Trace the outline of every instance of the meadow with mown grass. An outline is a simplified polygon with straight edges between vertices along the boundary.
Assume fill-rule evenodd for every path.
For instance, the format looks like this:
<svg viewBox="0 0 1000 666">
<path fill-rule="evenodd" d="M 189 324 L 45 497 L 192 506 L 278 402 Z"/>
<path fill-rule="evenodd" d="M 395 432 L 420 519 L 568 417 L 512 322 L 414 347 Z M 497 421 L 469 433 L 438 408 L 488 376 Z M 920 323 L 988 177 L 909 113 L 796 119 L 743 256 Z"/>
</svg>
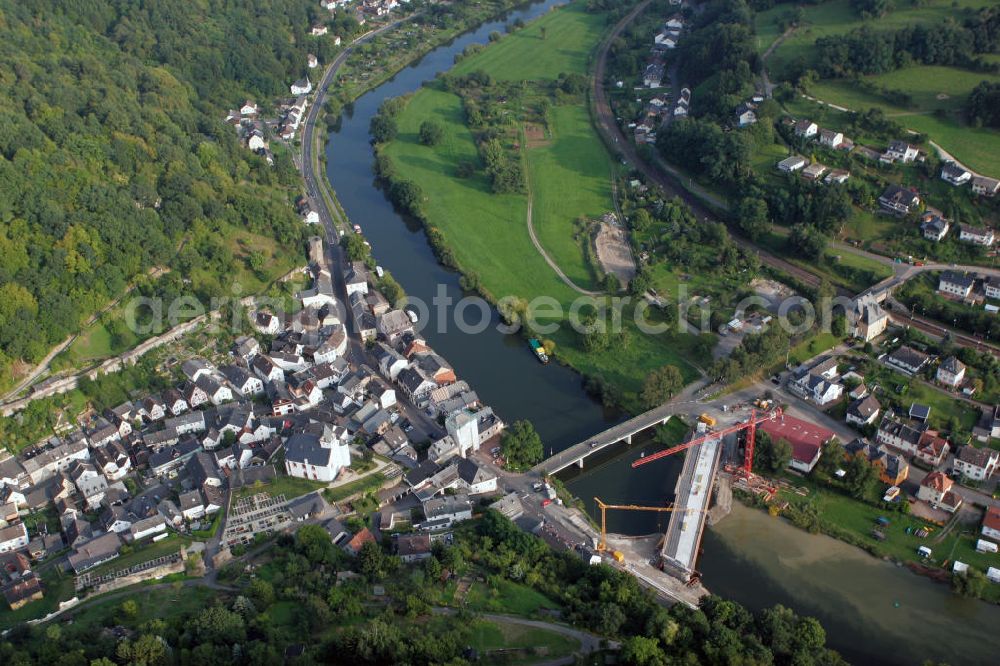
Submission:
<svg viewBox="0 0 1000 666">
<path fill-rule="evenodd" d="M 526 179 L 525 193 L 496 194 L 483 170 L 475 135 L 467 124 L 461 97 L 433 83 L 414 94 L 397 118 L 398 137 L 380 149 L 398 171 L 420 186 L 423 194 L 422 213 L 427 225 L 435 229 L 463 273 L 475 276 L 479 289 L 495 300 L 510 295 L 528 300 L 540 296 L 552 297 L 566 309 L 581 294 L 563 281 L 532 243 L 527 224 L 529 191 L 532 198 L 532 222 L 543 250 L 579 289 L 600 291 L 596 274 L 574 223 L 581 218 L 594 219 L 615 209 L 612 186 L 615 165 L 594 129 L 585 104 L 546 104 L 544 133 L 524 140 L 521 109 L 509 109 L 519 124 L 514 149 L 521 159 Z M 462 60 L 450 74 L 457 76 L 483 72 L 496 81 L 529 81 L 525 105 L 538 103 L 536 90 L 545 90 L 566 74 L 587 75 L 592 54 L 608 25 L 604 14 L 589 14 L 581 2 L 558 9 Z M 556 356 L 586 375 L 599 375 L 625 392 L 625 401 L 635 400 L 644 378 L 651 370 L 669 363 L 678 366 L 688 382 L 698 375 L 697 368 L 688 361 L 707 362 L 703 344 L 698 346 L 696 337 L 683 334 L 644 336 L 632 322 L 632 306 L 625 308 L 626 333 L 603 350 L 585 350 L 581 335 L 566 325 L 544 336 L 556 341 Z M 420 144 L 419 126 L 430 118 L 443 127 L 443 139 L 435 147 Z M 459 175 L 461 164 L 476 164 L 475 172 Z"/>
</svg>

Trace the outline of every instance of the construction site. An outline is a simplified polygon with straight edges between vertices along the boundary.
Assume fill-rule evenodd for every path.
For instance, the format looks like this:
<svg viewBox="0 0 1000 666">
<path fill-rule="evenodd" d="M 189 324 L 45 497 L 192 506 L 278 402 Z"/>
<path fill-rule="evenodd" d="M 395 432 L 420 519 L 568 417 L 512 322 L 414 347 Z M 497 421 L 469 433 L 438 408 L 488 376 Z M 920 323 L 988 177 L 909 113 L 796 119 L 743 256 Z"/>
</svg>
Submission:
<svg viewBox="0 0 1000 666">
<path fill-rule="evenodd" d="M 757 427 L 764 422 L 781 418 L 781 409 L 762 412 L 752 411 L 748 418 L 729 426 L 716 429 L 714 419 L 705 418 L 683 443 L 636 459 L 630 466 L 634 469 L 683 452 L 684 461 L 674 489 L 674 501 L 658 506 L 617 504 L 594 498 L 600 513 L 600 533 L 579 516 L 569 517 L 573 526 L 589 534 L 597 551 L 608 561 L 630 572 L 646 585 L 673 599 L 694 606 L 707 591 L 703 586 L 697 565 L 704 528 L 719 521 L 730 512 L 733 487 L 770 498 L 777 491 L 769 482 L 753 474 L 752 467 Z M 639 537 L 608 534 L 607 527 L 607 511 L 655 512 L 669 516 L 669 522 L 663 534 Z"/>
</svg>

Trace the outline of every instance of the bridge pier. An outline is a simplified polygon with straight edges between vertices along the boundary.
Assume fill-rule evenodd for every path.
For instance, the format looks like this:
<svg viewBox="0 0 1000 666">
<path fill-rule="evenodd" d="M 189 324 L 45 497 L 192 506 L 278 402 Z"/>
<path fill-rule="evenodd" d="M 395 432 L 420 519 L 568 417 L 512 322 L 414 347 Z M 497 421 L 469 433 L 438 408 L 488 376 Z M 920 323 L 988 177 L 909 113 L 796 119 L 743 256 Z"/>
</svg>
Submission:
<svg viewBox="0 0 1000 666">
<path fill-rule="evenodd" d="M 624 440 L 628 445 L 631 445 L 632 441 L 632 435 L 630 434 L 631 435 L 627 435 Z"/>
<path fill-rule="evenodd" d="M 584 467 L 584 458 L 581 457 L 580 459 L 576 461 L 576 465 L 579 469 L 583 469 Z"/>
<path fill-rule="evenodd" d="M 660 423 L 660 425 L 666 425 L 671 417 L 669 415 L 663 419 Z"/>
</svg>

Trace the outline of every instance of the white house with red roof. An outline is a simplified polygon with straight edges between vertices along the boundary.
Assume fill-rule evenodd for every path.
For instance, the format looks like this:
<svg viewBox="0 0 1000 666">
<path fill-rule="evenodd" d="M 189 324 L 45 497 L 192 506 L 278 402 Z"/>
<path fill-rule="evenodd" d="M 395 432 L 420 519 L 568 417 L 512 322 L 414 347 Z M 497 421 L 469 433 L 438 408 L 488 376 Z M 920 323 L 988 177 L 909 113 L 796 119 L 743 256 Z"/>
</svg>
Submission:
<svg viewBox="0 0 1000 666">
<path fill-rule="evenodd" d="M 820 458 L 823 445 L 835 437 L 835 433 L 812 423 L 787 415 L 772 421 L 766 421 L 757 427 L 768 434 L 773 440 L 784 439 L 792 445 L 792 457 L 789 465 L 792 469 L 805 473 L 811 472 Z"/>
<path fill-rule="evenodd" d="M 982 523 L 981 533 L 987 537 L 1000 540 L 1000 509 L 990 506 L 987 510 Z"/>
<path fill-rule="evenodd" d="M 931 472 L 922 480 L 917 493 L 917 498 L 927 502 L 933 507 L 954 514 L 962 504 L 962 499 L 951 490 L 954 484 L 952 480 L 941 472 Z"/>
</svg>

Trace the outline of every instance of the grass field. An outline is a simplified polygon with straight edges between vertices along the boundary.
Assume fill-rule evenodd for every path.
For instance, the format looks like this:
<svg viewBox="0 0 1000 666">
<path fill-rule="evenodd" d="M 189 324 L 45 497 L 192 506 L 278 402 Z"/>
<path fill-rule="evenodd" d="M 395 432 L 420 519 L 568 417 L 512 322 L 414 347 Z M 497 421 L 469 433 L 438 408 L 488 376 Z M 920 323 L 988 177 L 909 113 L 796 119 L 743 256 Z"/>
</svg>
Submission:
<svg viewBox="0 0 1000 666">
<path fill-rule="evenodd" d="M 569 216 L 568 210 L 579 216 L 596 218 L 611 210 L 611 160 L 602 144 L 595 139 L 589 114 L 585 108 L 574 106 L 556 106 L 550 112 L 552 135 L 548 145 L 527 149 L 525 153 L 533 199 L 533 221 L 542 246 L 573 282 L 584 289 L 597 289 L 592 273 L 578 243 L 565 241 L 572 239 L 574 218 Z"/>
<path fill-rule="evenodd" d="M 586 13 L 585 3 L 577 2 L 554 10 L 545 16 L 528 24 L 525 28 L 509 35 L 473 57 L 461 61 L 452 71 L 459 75 L 478 70 L 486 71 L 496 79 L 517 81 L 526 80 L 555 79 L 561 73 L 584 73 L 588 70 L 591 53 L 600 41 L 607 25 L 604 13 Z"/>
<path fill-rule="evenodd" d="M 236 499 L 245 497 L 260 493 L 265 493 L 271 496 L 284 495 L 287 500 L 304 495 L 310 492 L 327 487 L 325 483 L 292 477 L 279 472 L 277 478 L 266 484 L 246 486 L 236 492 Z"/>
<path fill-rule="evenodd" d="M 556 609 L 559 605 L 533 589 L 507 580 L 500 580 L 495 590 L 483 583 L 474 583 L 465 597 L 465 604 L 470 610 L 486 612 L 501 612 L 519 615 L 530 616 L 542 609 Z"/>
<path fill-rule="evenodd" d="M 833 0 L 814 5 L 802 5 L 804 12 L 803 25 L 790 35 L 772 54 L 768 62 L 771 73 L 776 79 L 784 74 L 789 65 L 801 62 L 812 65 L 814 57 L 812 46 L 817 38 L 849 32 L 857 28 L 863 27 L 866 23 L 851 6 L 850 0 Z M 867 23 L 878 30 L 890 30 L 918 23 L 935 25 L 950 17 L 960 21 L 962 10 L 989 7 L 995 3 L 991 0 L 927 0 L 918 7 L 909 3 L 897 2 L 895 9 L 876 21 Z M 786 4 L 779 4 L 772 8 L 757 14 L 755 24 L 759 37 L 758 48 L 761 53 L 772 43 L 779 33 L 777 24 L 793 13 L 793 6 Z"/>
<path fill-rule="evenodd" d="M 570 654 L 579 648 L 579 642 L 554 631 L 503 621 L 488 621 L 478 620 L 473 623 L 471 645 L 481 653 L 499 649 L 507 649 L 524 650 L 523 658 L 514 657 L 512 661 L 504 660 L 504 663 L 535 663 L 543 656 L 548 659 L 554 659 Z"/>
<path fill-rule="evenodd" d="M 418 91 L 398 118 L 399 137 L 384 149 L 401 174 L 419 184 L 425 196 L 424 209 L 428 224 L 438 229 L 462 270 L 478 275 L 482 288 L 496 299 L 511 295 L 529 299 L 539 296 L 552 297 L 566 308 L 580 295 L 563 282 L 533 246 L 526 226 L 527 196 L 493 194 L 484 173 L 458 179 L 456 172 L 460 162 L 481 163 L 473 135 L 466 126 L 460 97 L 431 86 Z M 611 186 L 612 162 L 591 124 L 587 109 L 582 104 L 549 107 L 550 138 L 525 150 L 527 174 L 533 195 L 533 224 L 544 249 L 577 286 L 592 290 L 594 279 L 580 243 L 573 238 L 573 222 L 581 216 L 595 216 L 614 209 Z M 562 72 L 586 73 L 591 51 L 600 40 L 605 19 L 588 13 L 577 3 L 555 11 L 459 63 L 454 73 L 484 70 L 496 79 L 519 80 L 555 80 Z M 687 336 L 646 337 L 630 324 L 630 345 L 615 345 L 602 352 L 584 353 L 579 335 L 565 326 L 550 336 L 557 344 L 557 356 L 583 373 L 600 374 L 634 396 L 648 371 L 665 364 L 676 364 L 690 381 L 698 372 L 687 362 L 694 339 Z M 432 149 L 418 143 L 419 124 L 432 117 L 444 127 L 444 140 Z"/>
</svg>

